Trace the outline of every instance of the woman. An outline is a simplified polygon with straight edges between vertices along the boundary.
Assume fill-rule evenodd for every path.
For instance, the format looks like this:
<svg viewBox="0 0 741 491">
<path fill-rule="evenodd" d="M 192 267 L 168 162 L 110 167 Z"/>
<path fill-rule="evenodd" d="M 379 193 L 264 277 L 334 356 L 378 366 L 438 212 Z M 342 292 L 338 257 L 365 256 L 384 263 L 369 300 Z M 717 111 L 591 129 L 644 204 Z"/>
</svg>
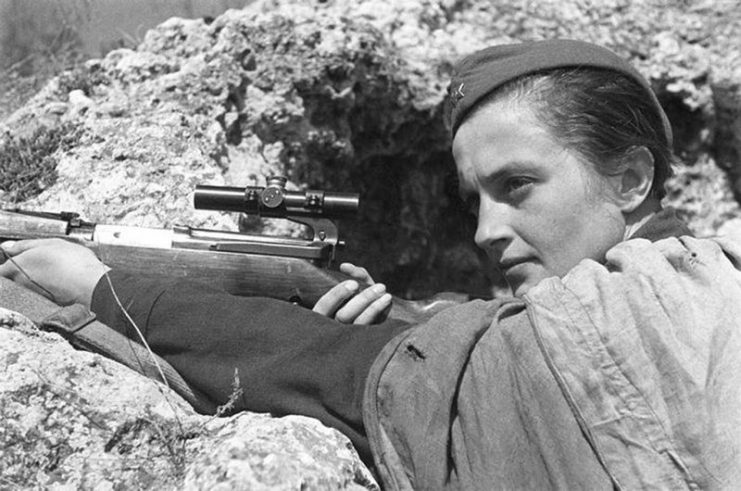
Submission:
<svg viewBox="0 0 741 491">
<path fill-rule="evenodd" d="M 367 462 L 370 458 L 388 488 L 496 488 L 725 487 L 739 479 L 741 385 L 736 374 L 741 366 L 739 330 L 741 282 L 733 263 L 741 265 L 741 254 L 730 245 L 692 239 L 682 223 L 660 205 L 664 181 L 671 173 L 671 131 L 665 115 L 645 80 L 628 63 L 603 48 L 575 41 L 547 41 L 482 49 L 457 65 L 451 85 L 449 116 L 461 193 L 479 219 L 475 239 L 505 276 L 516 297 L 489 302 L 475 301 L 445 311 L 417 327 L 390 320 L 375 326 L 347 326 L 275 300 L 235 298 L 197 285 L 153 283 L 112 271 L 107 276 L 134 320 L 143 328 L 151 346 L 197 387 L 220 403 L 228 397 L 235 367 L 248 391 L 238 408 L 314 416 L 348 434 Z M 60 300 L 86 303 L 105 323 L 124 333 L 130 328 L 104 276 L 109 270 L 90 254 L 71 245 L 32 241 L 3 246 L 13 261 Z M 366 322 L 377 314 L 383 293 L 371 291 L 357 296 L 342 320 Z M 344 285 L 330 292 L 320 311 L 329 315 L 355 290 Z M 14 264 L 5 263 L 0 274 L 27 283 Z"/>
<path fill-rule="evenodd" d="M 451 118 L 454 156 L 457 164 L 461 193 L 478 219 L 477 244 L 491 256 L 492 263 L 498 266 L 517 296 L 548 275 L 562 276 L 584 257 L 601 261 L 607 249 L 632 235 L 661 210 L 660 201 L 664 194 L 664 182 L 672 173 L 671 126 L 646 81 L 628 64 L 608 51 L 581 42 L 551 41 L 532 45 L 498 46 L 475 54 L 458 65 L 459 74 L 451 84 Z M 366 318 L 358 298 L 340 320 L 347 322 L 356 314 Z M 355 284 L 349 282 L 337 289 L 338 303 L 353 295 Z M 367 272 L 348 265 L 346 271 L 362 281 L 368 281 Z M 685 226 L 673 219 L 665 225 L 675 227 L 674 234 L 689 234 Z M 333 306 L 326 297 L 315 310 L 330 315 Z M 379 293 L 364 299 L 369 306 L 373 297 L 385 308 L 388 298 Z"/>
</svg>

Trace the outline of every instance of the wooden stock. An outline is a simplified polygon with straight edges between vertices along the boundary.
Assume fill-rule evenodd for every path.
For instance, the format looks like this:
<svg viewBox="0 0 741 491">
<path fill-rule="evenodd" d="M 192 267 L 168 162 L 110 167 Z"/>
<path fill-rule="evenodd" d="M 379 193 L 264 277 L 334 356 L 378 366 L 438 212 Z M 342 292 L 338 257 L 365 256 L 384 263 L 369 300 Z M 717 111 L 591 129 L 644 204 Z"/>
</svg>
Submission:
<svg viewBox="0 0 741 491">
<path fill-rule="evenodd" d="M 340 282 L 350 278 L 340 272 L 318 267 L 303 259 L 275 256 L 187 249 L 162 249 L 131 247 L 105 244 L 98 244 L 91 247 L 102 261 L 110 267 L 145 277 L 158 278 L 189 279 L 241 296 L 263 296 L 292 302 L 311 308 L 327 291 Z M 424 300 L 412 301 L 395 297 L 389 317 L 413 323 L 421 322 L 442 310 L 465 300 L 463 296 L 452 298 L 440 296 Z"/>
<path fill-rule="evenodd" d="M 165 245 L 144 247 L 118 244 L 113 240 L 93 240 L 93 233 L 96 226 L 88 223 L 74 230 L 75 235 L 70 235 L 68 224 L 64 218 L 50 214 L 39 216 L 0 210 L 0 241 L 58 237 L 79 243 L 93 250 L 102 262 L 113 268 L 144 277 L 159 278 L 187 279 L 201 282 L 235 295 L 246 296 L 264 296 L 292 302 L 310 308 L 331 288 L 349 277 L 339 272 L 318 267 L 308 260 L 295 257 L 211 250 L 207 245 L 213 239 L 202 241 L 200 249 Z M 389 317 L 413 323 L 423 321 L 441 310 L 466 300 L 464 295 L 441 295 L 426 300 L 410 301 L 395 297 Z M 161 232 L 171 232 L 166 229 L 143 229 L 136 229 L 136 233 L 146 238 L 156 237 Z"/>
</svg>

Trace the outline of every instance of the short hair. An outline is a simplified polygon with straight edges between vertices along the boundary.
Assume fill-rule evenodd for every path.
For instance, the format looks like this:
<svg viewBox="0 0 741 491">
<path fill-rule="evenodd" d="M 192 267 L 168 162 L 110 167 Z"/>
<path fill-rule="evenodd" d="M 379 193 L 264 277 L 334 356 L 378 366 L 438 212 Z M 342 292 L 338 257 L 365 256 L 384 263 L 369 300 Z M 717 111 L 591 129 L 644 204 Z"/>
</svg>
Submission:
<svg viewBox="0 0 741 491">
<path fill-rule="evenodd" d="M 589 67 L 559 68 L 527 75 L 504 84 L 481 100 L 472 113 L 491 102 L 511 97 L 529 103 L 542 123 L 560 143 L 581 155 L 587 161 L 594 165 L 596 171 L 604 175 L 614 174 L 618 170 L 616 166 L 631 149 L 644 145 L 654 157 L 654 177 L 650 194 L 660 200 L 666 195 L 665 183 L 674 173 L 673 166 L 676 162 L 661 114 L 657 112 L 654 102 L 644 88 L 632 79 L 613 70 Z"/>
</svg>

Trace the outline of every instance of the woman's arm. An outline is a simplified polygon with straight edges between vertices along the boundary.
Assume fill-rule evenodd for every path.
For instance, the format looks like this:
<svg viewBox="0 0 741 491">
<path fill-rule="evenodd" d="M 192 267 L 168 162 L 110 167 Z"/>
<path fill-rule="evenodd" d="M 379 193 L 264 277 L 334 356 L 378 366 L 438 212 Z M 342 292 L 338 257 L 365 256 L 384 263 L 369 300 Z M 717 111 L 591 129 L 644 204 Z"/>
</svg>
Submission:
<svg viewBox="0 0 741 491">
<path fill-rule="evenodd" d="M 155 352 L 166 360 L 190 383 L 219 404 L 225 404 L 235 390 L 235 381 L 242 392 L 232 409 L 266 412 L 278 415 L 299 414 L 314 417 L 346 434 L 353 442 L 364 460 L 370 464 L 370 454 L 363 426 L 361 410 L 363 389 L 370 366 L 386 342 L 410 326 L 402 321 L 388 321 L 374 326 L 346 325 L 302 307 L 274 299 L 238 297 L 198 283 L 178 280 L 160 281 L 130 276 L 110 269 L 84 247 L 55 238 L 2 244 L 6 261 L 0 267 L 0 274 L 41 293 L 61 304 L 82 303 L 95 312 L 99 320 L 134 340 L 140 340 L 135 325 Z"/>
<path fill-rule="evenodd" d="M 143 333 L 152 349 L 166 360 L 190 383 L 206 394 L 218 405 L 229 401 L 237 379 L 242 392 L 234 407 L 235 411 L 248 410 L 278 415 L 299 414 L 313 417 L 341 431 L 350 438 L 365 461 L 370 463 L 370 453 L 362 421 L 362 395 L 368 372 L 376 356 L 390 339 L 410 326 L 400 321 L 391 321 L 371 326 L 348 326 L 306 309 L 286 302 L 267 298 L 236 297 L 194 282 L 178 281 L 157 282 L 129 276 L 113 271 L 109 275 L 111 283 L 104 279 L 100 281 L 93 296 L 92 307 L 101 321 L 132 338 L 137 338 L 134 329 L 119 305 L 124 305 L 130 317 Z"/>
</svg>

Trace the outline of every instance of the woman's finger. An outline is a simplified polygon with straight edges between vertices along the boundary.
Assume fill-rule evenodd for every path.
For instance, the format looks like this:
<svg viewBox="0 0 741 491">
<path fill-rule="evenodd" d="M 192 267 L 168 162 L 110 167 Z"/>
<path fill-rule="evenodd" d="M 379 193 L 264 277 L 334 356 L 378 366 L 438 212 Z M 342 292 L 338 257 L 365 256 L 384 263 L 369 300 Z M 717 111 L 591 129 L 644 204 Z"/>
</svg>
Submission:
<svg viewBox="0 0 741 491">
<path fill-rule="evenodd" d="M 61 239 L 55 238 L 44 238 L 40 239 L 30 239 L 15 241 L 9 241 L 3 242 L 0 246 L 8 255 L 15 256 L 34 248 L 63 243 L 65 242 Z"/>
<path fill-rule="evenodd" d="M 337 311 L 335 318 L 339 321 L 345 323 L 354 323 L 357 318 L 371 305 L 383 295 L 387 292 L 384 284 L 376 284 L 367 288 L 356 295 Z"/>
<path fill-rule="evenodd" d="M 357 293 L 359 286 L 358 282 L 354 280 L 347 280 L 336 285 L 328 291 L 317 301 L 312 310 L 318 313 L 329 317 L 333 317 L 338 309 L 347 302 L 347 300 Z"/>
<path fill-rule="evenodd" d="M 367 325 L 381 322 L 385 320 L 390 310 L 392 303 L 392 295 L 388 293 L 385 293 L 370 305 L 357 317 L 353 323 L 357 325 Z"/>
<path fill-rule="evenodd" d="M 7 278 L 13 280 L 15 279 L 19 272 L 18 268 L 16 266 L 13 261 L 6 261 L 5 262 L 5 257 L 0 256 L 0 261 L 4 261 L 0 266 L 0 277 Z"/>
<path fill-rule="evenodd" d="M 339 270 L 347 275 L 360 282 L 369 285 L 375 284 L 375 282 L 371 276 L 365 268 L 357 266 L 351 263 L 346 262 L 339 265 Z"/>
</svg>

